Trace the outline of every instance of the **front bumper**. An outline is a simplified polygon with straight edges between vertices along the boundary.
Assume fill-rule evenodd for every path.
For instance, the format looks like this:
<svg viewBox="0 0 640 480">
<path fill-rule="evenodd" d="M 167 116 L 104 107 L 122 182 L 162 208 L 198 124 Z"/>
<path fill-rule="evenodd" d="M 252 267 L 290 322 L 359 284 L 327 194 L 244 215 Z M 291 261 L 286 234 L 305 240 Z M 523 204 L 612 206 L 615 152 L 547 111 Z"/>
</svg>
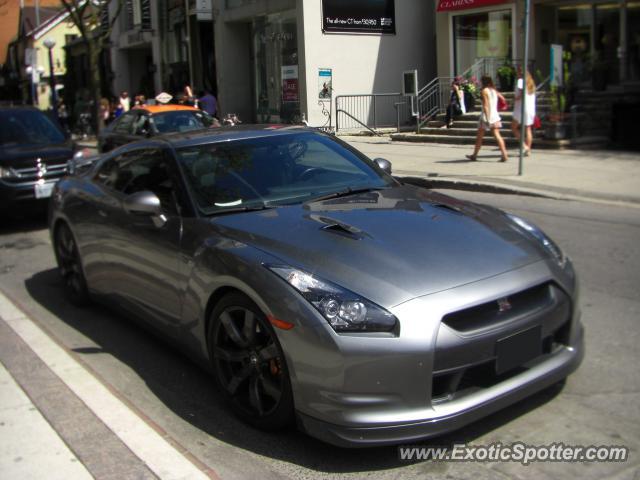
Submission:
<svg viewBox="0 0 640 480">
<path fill-rule="evenodd" d="M 398 336 L 337 335 L 320 321 L 312 331 L 302 325 L 280 336 L 290 370 L 299 427 L 311 435 L 333 444 L 344 446 L 371 446 L 408 442 L 435 436 L 452 431 L 505 407 L 562 380 L 578 367 L 583 357 L 583 331 L 578 304 L 578 285 L 570 264 L 562 272 L 549 262 L 540 262 L 474 283 L 417 298 L 389 309 L 401 322 Z M 541 351 L 528 354 L 515 364 L 501 369 L 498 360 L 506 359 L 496 348 L 506 340 L 536 330 L 542 343 Z M 512 303 L 510 310 L 482 319 L 488 304 L 498 306 L 496 300 L 508 300 Z M 291 318 L 293 312 L 276 312 L 277 318 Z M 302 317 L 314 314 L 310 308 Z M 487 318 L 495 318 L 493 323 L 486 323 Z"/>
<path fill-rule="evenodd" d="M 468 396 L 426 409 L 422 420 L 371 427 L 350 427 L 331 424 L 298 412 L 299 427 L 310 435 L 334 445 L 345 447 L 367 447 L 405 443 L 421 440 L 451 432 L 515 403 L 562 380 L 579 367 L 584 355 L 584 338 L 582 325 L 578 322 L 575 334 L 576 343 L 539 358 L 524 372 L 486 389 Z"/>
<path fill-rule="evenodd" d="M 5 209 L 9 209 L 18 206 L 35 206 L 39 204 L 46 205 L 50 195 L 44 195 L 38 199 L 36 195 L 36 182 L 26 181 L 28 182 L 13 183 L 5 182 L 0 180 L 0 208 Z M 47 191 L 52 190 L 53 186 L 59 179 L 55 178 L 42 183 L 47 187 Z"/>
</svg>

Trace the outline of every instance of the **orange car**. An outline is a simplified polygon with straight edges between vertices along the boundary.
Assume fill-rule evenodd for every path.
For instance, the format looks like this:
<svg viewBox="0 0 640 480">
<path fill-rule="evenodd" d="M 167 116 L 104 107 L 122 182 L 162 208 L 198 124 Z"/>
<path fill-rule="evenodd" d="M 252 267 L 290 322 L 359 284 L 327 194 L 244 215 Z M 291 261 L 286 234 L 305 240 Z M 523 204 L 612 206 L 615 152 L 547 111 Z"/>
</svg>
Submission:
<svg viewBox="0 0 640 480">
<path fill-rule="evenodd" d="M 190 106 L 164 104 L 162 105 L 147 105 L 140 107 L 135 107 L 120 116 L 101 132 L 98 137 L 98 151 L 102 153 L 109 151 L 121 145 L 144 138 L 167 133 L 181 132 L 219 126 L 218 120 L 201 110 Z"/>
</svg>

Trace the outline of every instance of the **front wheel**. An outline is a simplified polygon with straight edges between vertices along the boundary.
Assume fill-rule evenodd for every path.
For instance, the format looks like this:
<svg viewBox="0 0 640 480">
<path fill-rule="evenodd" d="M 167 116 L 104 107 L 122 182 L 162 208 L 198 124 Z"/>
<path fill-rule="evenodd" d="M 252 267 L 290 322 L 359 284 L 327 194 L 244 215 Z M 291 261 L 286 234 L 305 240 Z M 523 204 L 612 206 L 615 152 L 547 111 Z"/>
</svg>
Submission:
<svg viewBox="0 0 640 480">
<path fill-rule="evenodd" d="M 222 298 L 212 313 L 208 337 L 210 355 L 216 380 L 230 406 L 239 417 L 251 425 L 266 430 L 281 429 L 291 424 L 293 419 L 293 399 L 288 372 L 284 356 L 274 331 L 265 316 L 255 304 L 243 294 L 233 293 Z"/>
<path fill-rule="evenodd" d="M 83 271 L 81 259 L 75 240 L 71 231 L 66 224 L 62 224 L 55 230 L 54 247 L 59 271 L 64 283 L 65 294 L 72 303 L 79 306 L 83 306 L 89 303 L 90 299 L 88 289 Z"/>
</svg>

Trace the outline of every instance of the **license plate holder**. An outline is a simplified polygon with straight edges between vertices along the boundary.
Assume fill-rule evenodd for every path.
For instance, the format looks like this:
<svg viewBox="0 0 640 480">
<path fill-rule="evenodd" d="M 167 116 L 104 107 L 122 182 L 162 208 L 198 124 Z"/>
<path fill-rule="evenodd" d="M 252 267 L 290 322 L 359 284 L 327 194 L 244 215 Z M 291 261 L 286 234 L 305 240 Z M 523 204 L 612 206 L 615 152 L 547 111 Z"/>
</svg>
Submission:
<svg viewBox="0 0 640 480">
<path fill-rule="evenodd" d="M 41 184 L 35 184 L 34 188 L 35 199 L 49 198 L 51 196 L 54 185 L 54 183 L 43 183 Z"/>
<path fill-rule="evenodd" d="M 496 373 L 501 374 L 521 365 L 541 355 L 542 351 L 542 326 L 537 326 L 523 331 L 518 332 L 507 337 L 497 340 L 496 345 Z"/>
</svg>

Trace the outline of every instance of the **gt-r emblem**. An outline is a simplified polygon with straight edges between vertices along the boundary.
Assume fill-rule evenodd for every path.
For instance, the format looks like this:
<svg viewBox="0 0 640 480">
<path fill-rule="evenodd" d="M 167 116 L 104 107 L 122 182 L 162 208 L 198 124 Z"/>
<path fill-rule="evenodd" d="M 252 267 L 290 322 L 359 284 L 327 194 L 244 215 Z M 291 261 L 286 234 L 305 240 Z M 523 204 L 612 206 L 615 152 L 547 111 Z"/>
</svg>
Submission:
<svg viewBox="0 0 640 480">
<path fill-rule="evenodd" d="M 497 300 L 499 311 L 499 313 L 502 313 L 508 311 L 512 309 L 512 305 L 507 297 L 505 297 Z"/>
</svg>

